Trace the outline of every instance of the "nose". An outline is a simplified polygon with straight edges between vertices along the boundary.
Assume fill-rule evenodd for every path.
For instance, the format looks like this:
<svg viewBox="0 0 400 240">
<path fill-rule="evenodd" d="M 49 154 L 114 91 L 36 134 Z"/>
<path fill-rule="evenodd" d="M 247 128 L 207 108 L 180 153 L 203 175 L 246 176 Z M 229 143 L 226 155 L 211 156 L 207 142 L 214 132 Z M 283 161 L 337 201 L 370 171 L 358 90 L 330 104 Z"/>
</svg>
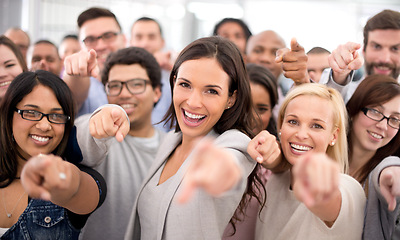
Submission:
<svg viewBox="0 0 400 240">
<path fill-rule="evenodd" d="M 192 91 L 186 102 L 187 102 L 188 106 L 192 108 L 199 108 L 201 107 L 202 97 L 201 93 L 200 93 L 197 91 Z"/>
<path fill-rule="evenodd" d="M 101 37 L 100 40 L 99 38 L 96 44 L 93 48 L 94 49 L 97 51 L 105 49 L 107 46 L 107 45 Z"/>
<path fill-rule="evenodd" d="M 39 68 L 43 70 L 49 71 L 49 67 L 46 60 L 45 59 L 41 59 L 43 60 L 40 60 L 39 64 Z"/>
<path fill-rule="evenodd" d="M 386 63 L 390 63 L 391 59 L 391 53 L 389 49 L 385 48 L 380 52 L 379 57 L 380 62 Z"/>
<path fill-rule="evenodd" d="M 382 120 L 378 122 L 377 122 L 376 126 L 381 129 L 386 130 L 388 129 L 388 119 L 384 119 Z"/>
<path fill-rule="evenodd" d="M 38 129 L 39 129 L 44 132 L 51 130 L 51 124 L 46 117 L 44 117 L 39 121 L 37 122 L 36 127 Z"/>
<path fill-rule="evenodd" d="M 130 93 L 128 89 L 126 84 L 124 84 L 122 85 L 121 94 L 120 92 L 119 97 L 124 98 L 128 98 L 133 96 L 134 95 Z"/>
<path fill-rule="evenodd" d="M 298 129 L 298 130 L 295 135 L 296 135 L 297 138 L 301 140 L 309 138 L 308 137 L 308 130 L 306 126 L 300 126 Z"/>
</svg>

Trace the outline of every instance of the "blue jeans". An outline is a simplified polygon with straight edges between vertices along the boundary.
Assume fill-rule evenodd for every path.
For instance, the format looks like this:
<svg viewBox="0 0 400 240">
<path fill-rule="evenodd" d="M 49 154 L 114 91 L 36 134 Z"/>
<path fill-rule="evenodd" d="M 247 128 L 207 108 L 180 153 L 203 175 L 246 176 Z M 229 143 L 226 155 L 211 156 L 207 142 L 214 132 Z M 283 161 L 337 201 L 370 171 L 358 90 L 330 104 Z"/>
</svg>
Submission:
<svg viewBox="0 0 400 240">
<path fill-rule="evenodd" d="M 66 209 L 47 201 L 31 199 L 27 207 L 21 215 L 16 224 L 13 225 L 0 239 L 18 239 L 31 240 L 35 239 L 42 240 L 71 240 L 78 239 L 80 232 L 80 230 L 73 227 L 69 221 Z"/>
</svg>

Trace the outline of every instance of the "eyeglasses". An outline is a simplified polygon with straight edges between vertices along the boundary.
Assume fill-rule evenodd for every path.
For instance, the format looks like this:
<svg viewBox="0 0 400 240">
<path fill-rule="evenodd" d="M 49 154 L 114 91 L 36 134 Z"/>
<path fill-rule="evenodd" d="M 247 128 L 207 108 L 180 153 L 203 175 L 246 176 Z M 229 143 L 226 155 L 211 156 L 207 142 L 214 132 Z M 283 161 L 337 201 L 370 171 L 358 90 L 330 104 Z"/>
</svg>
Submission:
<svg viewBox="0 0 400 240">
<path fill-rule="evenodd" d="M 86 46 L 91 47 L 96 46 L 99 39 L 102 39 L 105 43 L 109 43 L 113 42 L 116 38 L 116 36 L 120 34 L 119 32 L 107 32 L 97 37 L 91 36 L 86 37 L 83 41 Z"/>
<path fill-rule="evenodd" d="M 387 124 L 391 127 L 395 129 L 399 129 L 400 127 L 400 119 L 398 118 L 391 117 L 387 117 L 382 113 L 377 110 L 369 108 L 363 108 L 362 111 L 367 117 L 375 121 L 379 122 L 385 119 L 387 119 Z"/>
<path fill-rule="evenodd" d="M 26 120 L 33 121 L 41 121 L 44 116 L 46 117 L 49 122 L 56 124 L 63 124 L 67 123 L 70 119 L 70 116 L 64 115 L 66 114 L 61 114 L 55 113 L 45 114 L 41 112 L 34 110 L 25 110 L 15 109 L 16 112 L 21 115 L 22 118 Z"/>
<path fill-rule="evenodd" d="M 127 88 L 130 93 L 134 95 L 135 94 L 139 94 L 145 92 L 146 88 L 146 85 L 150 83 L 150 81 L 149 80 L 141 79 L 130 79 L 132 80 L 124 81 L 120 81 L 114 80 L 109 82 L 105 85 L 106 93 L 109 96 L 117 96 L 121 93 L 123 85 L 126 85 Z"/>
</svg>

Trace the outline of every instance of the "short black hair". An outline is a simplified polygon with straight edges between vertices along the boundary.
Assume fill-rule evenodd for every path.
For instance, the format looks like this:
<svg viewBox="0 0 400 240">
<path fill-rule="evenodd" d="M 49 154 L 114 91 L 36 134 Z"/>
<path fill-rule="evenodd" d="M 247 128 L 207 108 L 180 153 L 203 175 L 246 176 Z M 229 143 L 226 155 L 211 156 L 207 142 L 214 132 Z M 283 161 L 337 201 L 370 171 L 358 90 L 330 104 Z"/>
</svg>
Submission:
<svg viewBox="0 0 400 240">
<path fill-rule="evenodd" d="M 109 10 L 105 8 L 95 7 L 93 7 L 86 10 L 79 15 L 77 21 L 78 27 L 81 28 L 83 24 L 87 21 L 95 19 L 102 17 L 110 17 L 114 19 L 115 19 L 116 22 L 121 31 L 122 31 L 121 25 L 119 23 L 114 13 L 113 13 Z"/>
<path fill-rule="evenodd" d="M 223 19 L 215 25 L 213 32 L 213 35 L 216 36 L 218 35 L 218 31 L 221 26 L 225 23 L 227 23 L 231 22 L 236 23 L 240 25 L 246 37 L 246 42 L 252 35 L 252 34 L 249 28 L 245 22 L 243 20 L 234 18 L 225 18 Z"/>
</svg>

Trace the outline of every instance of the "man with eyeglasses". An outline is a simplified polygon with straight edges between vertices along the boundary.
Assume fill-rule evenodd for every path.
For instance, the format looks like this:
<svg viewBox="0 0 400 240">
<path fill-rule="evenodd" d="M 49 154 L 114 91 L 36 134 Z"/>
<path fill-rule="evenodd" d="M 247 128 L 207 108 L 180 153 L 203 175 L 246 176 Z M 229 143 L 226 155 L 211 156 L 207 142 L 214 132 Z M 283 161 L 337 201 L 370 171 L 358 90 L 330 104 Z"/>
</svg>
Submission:
<svg viewBox="0 0 400 240">
<path fill-rule="evenodd" d="M 78 53 L 72 55 L 66 58 L 65 63 L 65 70 L 64 79 L 73 92 L 79 107 L 78 116 L 83 114 L 92 112 L 98 107 L 108 102 L 104 90 L 104 86 L 101 84 L 100 73 L 109 54 L 126 47 L 126 38 L 116 17 L 112 12 L 107 9 L 94 7 L 86 10 L 80 14 L 77 21 L 79 29 L 79 36 L 82 46 L 82 50 Z"/>
<path fill-rule="evenodd" d="M 109 103 L 121 106 L 127 113 L 130 123 L 130 130 L 123 142 L 112 142 L 105 160 L 95 169 L 103 175 L 107 183 L 107 198 L 101 208 L 91 215 L 80 236 L 81 239 L 89 240 L 123 239 L 138 190 L 154 159 L 159 146 L 166 133 L 154 127 L 151 120 L 152 110 L 161 97 L 161 77 L 160 68 L 155 58 L 143 48 L 131 47 L 112 53 L 106 62 L 101 78 L 104 85 Z M 101 231 L 98 227 L 104 227 Z"/>
</svg>

